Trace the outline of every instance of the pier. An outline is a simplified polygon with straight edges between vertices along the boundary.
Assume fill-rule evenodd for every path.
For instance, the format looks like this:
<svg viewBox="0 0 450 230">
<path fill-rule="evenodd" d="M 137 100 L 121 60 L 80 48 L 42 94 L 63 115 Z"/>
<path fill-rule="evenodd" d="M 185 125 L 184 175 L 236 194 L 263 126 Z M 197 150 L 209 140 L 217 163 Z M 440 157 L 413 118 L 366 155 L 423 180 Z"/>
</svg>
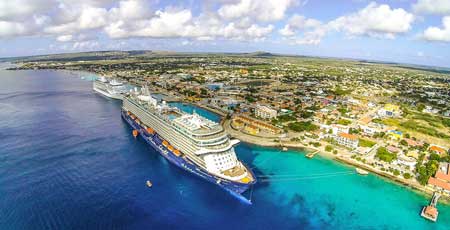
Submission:
<svg viewBox="0 0 450 230">
<path fill-rule="evenodd" d="M 436 206 L 439 198 L 442 195 L 435 191 L 429 205 L 424 207 L 423 208 L 421 212 L 421 216 L 425 218 L 434 222 L 436 222 L 439 213 Z"/>
<path fill-rule="evenodd" d="M 317 151 L 306 154 L 306 157 L 310 159 L 314 157 L 319 151 L 318 149 Z"/>
</svg>

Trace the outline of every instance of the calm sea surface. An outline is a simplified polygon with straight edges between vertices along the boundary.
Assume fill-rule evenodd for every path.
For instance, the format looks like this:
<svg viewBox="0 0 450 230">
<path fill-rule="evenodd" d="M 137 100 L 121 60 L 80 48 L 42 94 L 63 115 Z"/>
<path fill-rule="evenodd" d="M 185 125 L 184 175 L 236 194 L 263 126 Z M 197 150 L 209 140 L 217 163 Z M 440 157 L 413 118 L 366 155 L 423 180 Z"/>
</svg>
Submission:
<svg viewBox="0 0 450 230">
<path fill-rule="evenodd" d="M 278 150 L 241 144 L 236 149 L 239 157 L 254 169 L 261 181 L 253 189 L 253 206 L 244 205 L 219 188 L 187 173 L 170 164 L 141 140 L 132 138 L 130 127 L 120 118 L 121 102 L 108 99 L 93 93 L 90 82 L 72 74 L 52 71 L 0 71 L 0 229 L 216 229 L 403 229 L 408 230 L 421 229 L 450 229 L 450 206 L 439 205 L 440 214 L 438 223 L 430 223 L 419 216 L 421 207 L 428 202 L 428 198 L 373 175 L 363 177 L 354 174 L 353 168 L 319 157 L 307 161 L 302 152 L 291 151 L 282 153 Z M 197 112 L 214 120 L 219 118 L 206 111 L 196 108 Z M 154 186 L 150 189 L 146 187 L 145 180 L 151 180 Z M 186 111 L 193 111 L 192 107 L 184 106 Z"/>
</svg>

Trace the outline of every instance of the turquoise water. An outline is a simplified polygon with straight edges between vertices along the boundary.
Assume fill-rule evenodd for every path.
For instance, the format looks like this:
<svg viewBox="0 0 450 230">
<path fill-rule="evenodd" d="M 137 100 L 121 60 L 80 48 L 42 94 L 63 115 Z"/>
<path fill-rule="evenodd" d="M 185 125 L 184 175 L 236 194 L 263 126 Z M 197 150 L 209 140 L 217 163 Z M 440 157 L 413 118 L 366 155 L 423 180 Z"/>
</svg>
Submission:
<svg viewBox="0 0 450 230">
<path fill-rule="evenodd" d="M 94 93 L 91 82 L 69 74 L 55 71 L 0 71 L 0 229 L 212 229 L 216 230 L 245 229 L 343 229 L 445 230 L 450 229 L 450 206 L 438 205 L 440 215 L 437 223 L 428 222 L 419 216 L 422 206 L 428 203 L 429 198 L 374 175 L 363 176 L 355 175 L 354 168 L 317 156 L 309 161 L 301 151 L 281 152 L 277 149 L 259 147 L 242 143 L 236 147 L 237 156 L 252 168 L 259 179 L 252 192 L 253 206 L 244 205 L 216 186 L 198 178 L 170 164 L 142 140 L 131 135 L 132 130 L 120 117 L 121 101 L 107 99 Z M 190 105 L 178 105 L 187 112 L 194 110 L 212 120 L 218 120 L 219 116 Z M 151 180 L 154 185 L 150 190 L 145 184 L 146 180 Z"/>
<path fill-rule="evenodd" d="M 397 185 L 375 175 L 361 176 L 354 173 L 354 168 L 318 156 L 311 160 L 304 157 L 304 155 L 294 151 L 282 152 L 278 150 L 252 146 L 252 153 L 256 156 L 253 163 L 263 175 L 275 175 L 294 174 L 299 177 L 294 180 L 274 180 L 266 184 L 266 188 L 255 191 L 254 203 L 270 200 L 278 205 L 280 209 L 288 209 L 293 218 L 303 219 L 315 226 L 326 226 L 326 229 L 440 229 L 450 229 L 450 207 L 446 205 L 437 205 L 440 212 L 438 223 L 429 222 L 419 216 L 422 206 L 428 203 L 429 198 L 415 192 L 403 186 Z M 282 176 L 275 176 L 275 178 L 282 178 Z"/>
<path fill-rule="evenodd" d="M 210 120 L 217 122 L 221 121 L 220 120 L 220 116 L 205 109 L 195 106 L 191 104 L 182 103 L 178 102 L 172 102 L 168 105 L 174 106 L 187 113 L 188 113 L 192 114 L 194 111 L 201 116 L 205 117 Z"/>
</svg>

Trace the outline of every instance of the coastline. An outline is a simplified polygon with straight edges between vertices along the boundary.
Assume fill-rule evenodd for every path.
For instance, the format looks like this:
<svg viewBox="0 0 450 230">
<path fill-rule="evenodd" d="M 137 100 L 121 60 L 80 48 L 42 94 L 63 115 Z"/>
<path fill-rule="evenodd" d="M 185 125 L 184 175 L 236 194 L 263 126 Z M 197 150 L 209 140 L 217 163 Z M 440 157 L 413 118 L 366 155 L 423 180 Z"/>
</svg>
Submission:
<svg viewBox="0 0 450 230">
<path fill-rule="evenodd" d="M 380 170 L 374 168 L 350 158 L 347 158 L 340 155 L 336 155 L 330 152 L 326 152 L 321 149 L 298 142 L 293 143 L 290 141 L 276 142 L 273 140 L 280 140 L 277 138 L 270 138 L 259 137 L 243 133 L 232 128 L 230 124 L 230 120 L 226 118 L 226 114 L 223 112 L 200 103 L 186 102 L 216 114 L 221 117 L 221 123 L 225 130 L 232 136 L 248 144 L 265 147 L 279 148 L 286 147 L 292 150 L 297 150 L 307 152 L 317 152 L 317 154 L 325 158 L 350 166 L 358 167 L 373 173 L 394 183 L 399 185 L 404 186 L 429 198 L 433 195 L 433 191 L 419 184 L 415 181 L 406 179 L 392 175 Z M 84 73 L 97 75 L 98 73 L 89 71 L 63 70 L 64 71 L 77 73 Z M 450 197 L 446 196 L 442 196 L 440 200 L 443 204 L 450 205 Z M 178 101 L 182 103 L 182 100 Z"/>
<path fill-rule="evenodd" d="M 223 123 L 224 128 L 231 136 L 236 138 L 240 140 L 245 143 L 258 146 L 275 148 L 279 148 L 286 147 L 290 149 L 303 151 L 307 153 L 311 152 L 315 152 L 322 157 L 338 162 L 345 165 L 360 168 L 368 171 L 376 175 L 386 179 L 390 182 L 407 188 L 424 196 L 429 199 L 432 195 L 433 191 L 425 186 L 421 185 L 417 182 L 410 179 L 405 179 L 399 176 L 391 175 L 385 172 L 347 157 L 345 157 L 339 154 L 334 154 L 312 146 L 305 145 L 299 142 L 294 143 L 290 142 L 274 142 L 275 138 L 268 138 L 258 137 L 243 133 L 234 129 L 230 125 L 230 120 L 225 120 Z M 446 196 L 441 196 L 440 203 L 448 205 L 450 204 L 450 198 Z"/>
</svg>

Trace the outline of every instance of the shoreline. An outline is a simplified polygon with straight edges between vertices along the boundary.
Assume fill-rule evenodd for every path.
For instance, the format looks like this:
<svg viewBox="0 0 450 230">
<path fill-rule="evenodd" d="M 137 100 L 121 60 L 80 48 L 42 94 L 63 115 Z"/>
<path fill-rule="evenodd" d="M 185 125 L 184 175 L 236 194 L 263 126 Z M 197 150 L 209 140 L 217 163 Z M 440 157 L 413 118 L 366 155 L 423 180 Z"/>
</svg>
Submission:
<svg viewBox="0 0 450 230">
<path fill-rule="evenodd" d="M 245 143 L 261 147 L 280 148 L 286 147 L 290 150 L 306 152 L 315 152 L 322 157 L 338 162 L 345 165 L 357 167 L 368 171 L 389 181 L 398 185 L 403 186 L 413 191 L 430 198 L 433 193 L 433 191 L 424 186 L 421 185 L 416 182 L 395 176 L 374 168 L 350 158 L 348 158 L 324 151 L 318 148 L 304 144 L 299 142 L 293 143 L 289 141 L 285 142 L 274 142 L 274 140 L 278 140 L 280 139 L 270 137 L 266 138 L 243 133 L 232 128 L 230 124 L 230 120 L 226 118 L 226 113 L 199 103 L 186 102 L 198 107 L 199 107 L 215 114 L 221 118 L 220 123 L 229 134 Z M 98 73 L 89 71 L 69 70 L 61 70 L 64 71 L 79 73 L 84 73 L 98 75 Z M 442 204 L 450 205 L 450 197 L 446 196 L 442 196 L 440 200 Z M 183 102 L 181 99 L 177 102 Z"/>
<path fill-rule="evenodd" d="M 392 175 L 378 169 L 374 168 L 350 158 L 324 151 L 320 149 L 300 143 L 278 142 L 273 142 L 274 138 L 266 138 L 249 135 L 233 129 L 230 125 L 230 120 L 225 120 L 223 123 L 224 128 L 231 136 L 236 138 L 247 144 L 263 147 L 280 148 L 287 147 L 289 150 L 300 151 L 307 153 L 317 151 L 317 154 L 324 158 L 338 162 L 347 166 L 352 166 L 356 168 L 360 168 L 368 171 L 386 180 L 391 183 L 402 186 L 427 198 L 430 199 L 434 191 L 425 186 L 421 185 L 417 182 L 410 179 L 406 179 Z M 440 202 L 441 204 L 450 205 L 450 198 L 446 196 L 441 196 Z"/>
</svg>

